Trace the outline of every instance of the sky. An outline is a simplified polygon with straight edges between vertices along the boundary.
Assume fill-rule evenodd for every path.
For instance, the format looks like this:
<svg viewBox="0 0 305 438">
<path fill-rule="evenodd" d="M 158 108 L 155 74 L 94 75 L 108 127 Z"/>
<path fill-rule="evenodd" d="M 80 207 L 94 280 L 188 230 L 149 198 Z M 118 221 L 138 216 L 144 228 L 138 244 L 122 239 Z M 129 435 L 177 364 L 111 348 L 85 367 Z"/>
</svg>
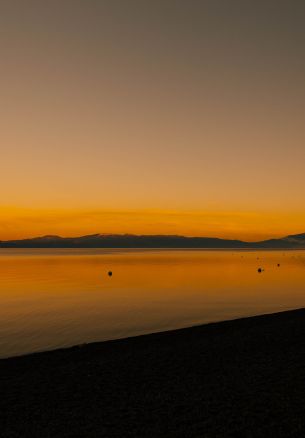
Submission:
<svg viewBox="0 0 305 438">
<path fill-rule="evenodd" d="M 176 234 L 225 237 L 252 240 L 305 232 L 305 2 L 301 0 L 48 0 L 0 0 L 0 47 L 1 63 L 0 86 L 0 240 L 55 234 L 66 236 L 101 233 Z"/>
</svg>

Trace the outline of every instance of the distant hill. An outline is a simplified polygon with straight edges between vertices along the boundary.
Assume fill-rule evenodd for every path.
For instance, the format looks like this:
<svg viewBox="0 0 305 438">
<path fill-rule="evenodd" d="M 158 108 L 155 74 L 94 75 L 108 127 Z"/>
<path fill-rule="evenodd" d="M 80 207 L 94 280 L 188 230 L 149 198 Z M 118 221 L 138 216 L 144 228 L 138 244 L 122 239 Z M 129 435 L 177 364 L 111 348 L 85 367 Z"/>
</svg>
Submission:
<svg viewBox="0 0 305 438">
<path fill-rule="evenodd" d="M 209 248 L 248 249 L 252 248 L 257 249 L 281 249 L 305 249 L 305 234 L 293 235 L 278 239 L 273 239 L 257 242 L 245 242 L 238 240 L 232 240 L 204 237 L 188 237 L 176 235 L 133 235 L 127 234 L 121 235 L 95 234 L 78 237 L 63 237 L 50 235 L 46 236 L 20 240 L 0 241 L 0 248 Z"/>
</svg>

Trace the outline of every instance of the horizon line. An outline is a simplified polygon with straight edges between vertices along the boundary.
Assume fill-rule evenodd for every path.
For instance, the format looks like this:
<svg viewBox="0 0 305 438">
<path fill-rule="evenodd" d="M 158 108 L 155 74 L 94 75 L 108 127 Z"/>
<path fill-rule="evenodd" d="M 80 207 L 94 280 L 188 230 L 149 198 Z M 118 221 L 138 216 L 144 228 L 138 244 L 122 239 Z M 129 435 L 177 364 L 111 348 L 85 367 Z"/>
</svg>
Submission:
<svg viewBox="0 0 305 438">
<path fill-rule="evenodd" d="M 28 237 L 24 237 L 15 239 L 10 239 L 4 240 L 0 239 L 0 242 L 6 243 L 7 242 L 13 242 L 29 240 L 53 238 L 56 239 L 75 239 L 95 237 L 127 237 L 125 236 L 134 237 L 160 237 L 192 239 L 212 239 L 228 241 L 239 241 L 245 243 L 258 243 L 267 241 L 271 240 L 275 240 L 299 236 L 305 234 L 305 233 L 302 233 L 283 235 L 280 237 L 274 237 L 261 240 L 253 241 L 244 240 L 237 238 L 225 238 L 214 236 L 207 236 L 205 235 L 201 236 L 195 235 L 191 236 L 187 236 L 182 234 L 145 234 L 123 233 L 89 233 L 91 234 L 86 234 L 74 236 L 63 236 L 55 234 L 47 234 Z"/>
</svg>

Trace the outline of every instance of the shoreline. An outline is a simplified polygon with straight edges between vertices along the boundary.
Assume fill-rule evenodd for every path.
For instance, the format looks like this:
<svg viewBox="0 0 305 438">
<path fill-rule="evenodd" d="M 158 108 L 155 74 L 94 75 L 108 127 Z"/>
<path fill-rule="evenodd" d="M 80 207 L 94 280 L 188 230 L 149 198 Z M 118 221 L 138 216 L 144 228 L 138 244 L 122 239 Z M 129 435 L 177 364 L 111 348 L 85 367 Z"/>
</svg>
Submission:
<svg viewBox="0 0 305 438">
<path fill-rule="evenodd" d="M 112 437 L 205 437 L 233 436 L 270 437 L 302 436 L 305 432 L 305 308 L 226 321 L 121 339 L 94 343 L 62 349 L 8 358 L 0 360 L 0 387 L 1 436 L 6 437 Z"/>
<path fill-rule="evenodd" d="M 223 328 L 225 325 L 236 322 L 242 323 L 244 321 L 253 320 L 257 318 L 275 317 L 292 312 L 299 312 L 304 311 L 305 316 L 305 307 L 303 308 L 294 308 L 268 313 L 238 317 L 230 319 L 200 323 L 188 326 L 144 333 L 99 341 L 86 342 L 79 344 L 75 344 L 68 346 L 61 347 L 44 350 L 35 351 L 4 357 L 0 357 L 0 366 L 2 361 L 13 361 L 25 358 L 26 359 L 36 356 L 53 354 L 57 353 L 62 354 L 85 348 L 97 348 L 112 344 L 119 344 L 132 342 L 145 337 L 149 342 L 149 338 L 174 336 L 188 332 L 215 326 Z"/>
<path fill-rule="evenodd" d="M 163 251 L 213 251 L 245 251 L 243 252 L 251 251 L 264 251 L 262 252 L 271 251 L 279 251 L 283 252 L 288 251 L 305 251 L 305 247 L 249 247 L 37 247 L 6 247 L 0 245 L 0 250 L 16 251 L 21 250 L 70 250 L 83 250 L 87 251 L 112 250 L 117 251 L 115 250 L 123 251 L 121 250 L 132 251 Z"/>
</svg>

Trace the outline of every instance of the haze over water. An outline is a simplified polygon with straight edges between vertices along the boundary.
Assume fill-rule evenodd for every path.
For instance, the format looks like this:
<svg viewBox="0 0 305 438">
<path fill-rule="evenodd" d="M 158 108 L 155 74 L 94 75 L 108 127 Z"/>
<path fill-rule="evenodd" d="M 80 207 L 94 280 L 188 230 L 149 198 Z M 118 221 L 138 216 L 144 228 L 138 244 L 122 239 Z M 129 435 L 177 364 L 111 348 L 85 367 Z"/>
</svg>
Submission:
<svg viewBox="0 0 305 438">
<path fill-rule="evenodd" d="M 222 320 L 301 307 L 305 307 L 305 251 L 261 251 L 155 250 L 103 250 L 32 249 L 28 250 L 0 250 L 0 357 L 5 357 L 89 342 L 119 338 Z M 260 266 L 266 270 L 260 275 L 257 270 Z M 107 275 L 109 270 L 113 271 L 112 278 Z"/>
</svg>

